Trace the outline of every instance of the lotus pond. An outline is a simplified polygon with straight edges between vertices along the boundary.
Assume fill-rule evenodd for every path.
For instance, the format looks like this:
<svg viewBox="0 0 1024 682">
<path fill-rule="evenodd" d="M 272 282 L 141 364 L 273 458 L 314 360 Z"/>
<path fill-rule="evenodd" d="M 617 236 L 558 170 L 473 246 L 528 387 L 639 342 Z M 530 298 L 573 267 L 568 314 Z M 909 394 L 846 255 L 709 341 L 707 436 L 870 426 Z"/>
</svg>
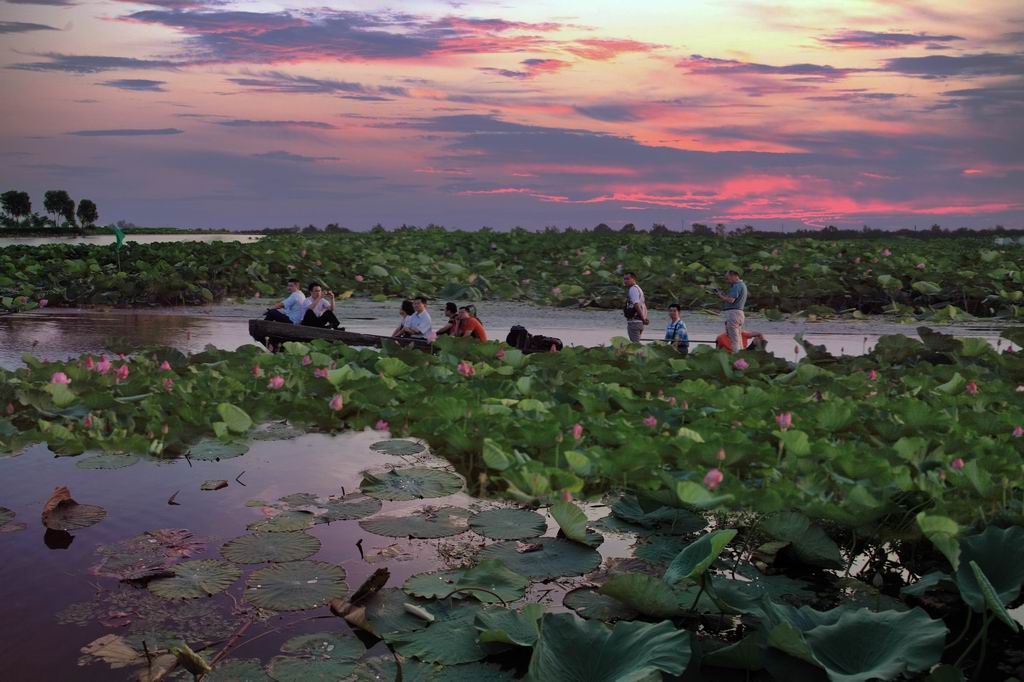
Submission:
<svg viewBox="0 0 1024 682">
<path fill-rule="evenodd" d="M 0 633 L 5 668 L 23 679 L 378 680 L 481 680 L 1001 680 L 1024 674 L 1019 622 L 1024 566 L 1024 355 L 1011 349 L 1024 340 L 1020 329 L 1006 329 L 999 348 L 982 338 L 956 338 L 921 327 L 916 338 L 884 335 L 865 355 L 841 356 L 806 342 L 798 363 L 762 352 L 734 356 L 699 347 L 685 359 L 662 347 L 615 346 L 527 356 L 501 345 L 444 340 L 437 355 L 388 347 L 380 352 L 323 344 L 288 344 L 284 353 L 270 355 L 253 346 L 191 353 L 165 347 L 47 361 L 29 356 L 0 378 L 0 507 L 0 597 L 7 606 Z"/>
</svg>

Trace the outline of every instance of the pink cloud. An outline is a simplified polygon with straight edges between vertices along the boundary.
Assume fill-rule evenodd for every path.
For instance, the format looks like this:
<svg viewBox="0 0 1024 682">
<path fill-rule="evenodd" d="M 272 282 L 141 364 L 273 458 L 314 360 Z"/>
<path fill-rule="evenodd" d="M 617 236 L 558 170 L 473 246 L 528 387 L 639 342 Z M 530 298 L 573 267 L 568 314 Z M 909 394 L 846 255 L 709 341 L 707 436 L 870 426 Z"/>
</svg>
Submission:
<svg viewBox="0 0 1024 682">
<path fill-rule="evenodd" d="M 633 53 L 648 53 L 662 48 L 663 46 L 651 43 L 625 39 L 603 39 L 595 38 L 579 40 L 572 44 L 563 46 L 564 50 L 582 58 L 597 61 L 610 60 L 622 54 Z"/>
</svg>

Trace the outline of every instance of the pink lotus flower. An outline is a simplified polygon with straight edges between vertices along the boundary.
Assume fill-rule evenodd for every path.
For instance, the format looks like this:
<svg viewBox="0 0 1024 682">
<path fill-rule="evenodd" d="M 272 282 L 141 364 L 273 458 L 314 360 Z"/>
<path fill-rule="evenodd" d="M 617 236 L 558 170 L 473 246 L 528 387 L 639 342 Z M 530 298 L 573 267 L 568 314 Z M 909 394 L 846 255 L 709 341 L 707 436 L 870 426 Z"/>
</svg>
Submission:
<svg viewBox="0 0 1024 682">
<path fill-rule="evenodd" d="M 725 448 L 720 448 L 716 455 L 716 459 L 721 462 L 725 462 L 727 455 Z"/>
<path fill-rule="evenodd" d="M 889 257 L 892 255 L 892 251 L 890 249 L 886 248 L 880 254 L 884 257 Z"/>
<path fill-rule="evenodd" d="M 256 378 L 260 378 L 263 373 L 261 367 L 258 365 L 254 365 L 251 371 L 252 375 Z"/>
<path fill-rule="evenodd" d="M 723 472 L 717 468 L 711 468 L 706 474 L 703 480 L 704 485 L 710 490 L 713 491 L 720 485 L 724 478 Z"/>
<path fill-rule="evenodd" d="M 169 392 L 172 391 L 174 384 L 174 379 L 168 377 L 163 380 L 163 384 L 165 391 Z"/>
<path fill-rule="evenodd" d="M 122 364 L 116 371 L 116 378 L 117 382 L 126 381 L 129 375 L 129 368 L 127 364 Z"/>
<path fill-rule="evenodd" d="M 736 360 L 733 364 L 734 368 L 740 370 L 744 370 L 749 367 L 749 363 L 742 358 Z"/>
<path fill-rule="evenodd" d="M 923 270 L 926 268 L 925 263 L 921 262 L 920 262 L 915 265 L 915 268 L 919 270 Z"/>
<path fill-rule="evenodd" d="M 85 361 L 85 368 L 91 371 L 95 368 L 95 363 L 91 355 L 87 355 Z"/>
<path fill-rule="evenodd" d="M 354 279 L 358 282 L 363 282 L 365 278 L 364 277 L 363 275 L 359 274 L 357 274 Z"/>
<path fill-rule="evenodd" d="M 868 372 L 867 376 L 870 381 L 876 381 L 878 378 L 878 374 L 876 370 L 872 369 Z"/>
<path fill-rule="evenodd" d="M 584 431 L 584 426 L 580 423 L 575 423 L 572 429 L 573 438 L 577 441 L 581 441 Z"/>
<path fill-rule="evenodd" d="M 84 428 L 89 429 L 93 428 L 93 418 L 91 413 L 85 416 L 83 420 L 83 424 Z"/>
<path fill-rule="evenodd" d="M 104 375 L 112 369 L 112 364 L 105 355 L 101 355 L 99 362 L 96 365 L 96 371 L 102 375 Z"/>
<path fill-rule="evenodd" d="M 971 395 L 976 395 L 979 390 L 976 382 L 972 381 L 966 384 L 965 389 L 966 392 Z"/>
<path fill-rule="evenodd" d="M 963 469 L 965 464 L 963 459 L 958 457 L 951 461 L 951 468 L 955 470 L 959 470 Z"/>
<path fill-rule="evenodd" d="M 311 356 L 307 354 L 308 355 L 304 355 L 301 362 L 303 366 L 307 366 L 311 364 L 312 360 Z"/>
<path fill-rule="evenodd" d="M 288 264 L 287 267 L 288 270 L 295 270 L 295 265 L 291 264 Z"/>
<path fill-rule="evenodd" d="M 657 426 L 658 422 L 657 418 L 652 415 L 649 415 L 643 419 L 643 424 L 648 427 L 653 428 Z"/>
<path fill-rule="evenodd" d="M 71 383 L 71 379 L 63 372 L 54 372 L 49 383 L 54 384 L 64 384 L 66 385 Z"/>
<path fill-rule="evenodd" d="M 562 490 L 561 497 L 563 501 L 570 502 L 573 500 L 573 496 L 571 492 L 567 490 Z"/>
<path fill-rule="evenodd" d="M 1024 428 L 1020 425 L 1016 425 L 1012 432 L 1012 438 L 1019 438 L 1024 437 Z"/>
<path fill-rule="evenodd" d="M 161 370 L 165 371 L 169 371 L 172 369 L 168 361 L 164 360 L 161 364 L 159 368 Z"/>
<path fill-rule="evenodd" d="M 285 383 L 285 378 L 279 375 L 273 375 L 270 379 L 267 385 L 270 389 L 274 390 L 278 390 L 282 388 Z"/>
<path fill-rule="evenodd" d="M 374 429 L 378 431 L 385 431 L 389 430 L 389 424 L 385 419 L 380 419 L 374 424 Z"/>
<path fill-rule="evenodd" d="M 461 361 L 457 367 L 457 371 L 462 375 L 467 378 L 471 377 L 475 375 L 475 368 L 469 363 L 465 361 Z"/>
<path fill-rule="evenodd" d="M 41 308 L 46 307 L 48 304 L 48 299 L 44 298 L 40 298 L 38 302 L 38 306 Z"/>
<path fill-rule="evenodd" d="M 118 353 L 118 359 L 122 361 L 126 361 L 128 360 L 127 356 L 123 353 Z"/>
<path fill-rule="evenodd" d="M 339 412 L 343 409 L 344 403 L 342 395 L 337 394 L 330 400 L 329 405 L 330 409 L 334 411 Z"/>
<path fill-rule="evenodd" d="M 313 373 L 315 378 L 327 378 L 329 369 L 325 368 L 315 368 Z"/>
<path fill-rule="evenodd" d="M 496 359 L 500 360 L 504 359 L 506 355 L 504 350 L 500 349 L 495 354 Z"/>
<path fill-rule="evenodd" d="M 552 294 L 557 295 L 561 294 L 561 290 L 560 287 L 553 287 L 551 290 Z"/>
<path fill-rule="evenodd" d="M 780 430 L 784 432 L 788 430 L 792 425 L 792 413 L 788 412 L 780 414 L 776 416 L 776 421 L 778 426 Z"/>
</svg>

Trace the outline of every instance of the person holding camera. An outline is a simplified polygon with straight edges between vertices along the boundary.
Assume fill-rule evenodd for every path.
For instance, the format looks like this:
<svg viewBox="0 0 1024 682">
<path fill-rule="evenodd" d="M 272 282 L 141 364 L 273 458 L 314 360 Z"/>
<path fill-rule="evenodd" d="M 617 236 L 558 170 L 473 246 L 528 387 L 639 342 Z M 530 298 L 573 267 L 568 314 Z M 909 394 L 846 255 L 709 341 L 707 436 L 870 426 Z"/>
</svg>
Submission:
<svg viewBox="0 0 1024 682">
<path fill-rule="evenodd" d="M 627 323 L 627 334 L 630 341 L 634 343 L 639 343 L 645 326 L 649 324 L 648 313 L 644 293 L 637 283 L 635 272 L 626 272 L 623 277 L 623 282 L 627 290 L 627 300 L 623 310 Z"/>
<path fill-rule="evenodd" d="M 742 329 L 745 321 L 744 309 L 748 294 L 747 287 L 736 270 L 728 270 L 726 274 L 726 282 L 730 285 L 726 293 L 714 288 L 714 292 L 723 303 L 723 309 L 725 320 L 725 325 L 732 352 L 743 349 Z"/>
<path fill-rule="evenodd" d="M 301 321 L 302 326 L 336 329 L 340 328 L 340 321 L 334 313 L 336 303 L 334 291 L 329 290 L 324 294 L 321 284 L 314 282 L 309 285 L 309 295 L 304 299 L 305 311 Z"/>
</svg>

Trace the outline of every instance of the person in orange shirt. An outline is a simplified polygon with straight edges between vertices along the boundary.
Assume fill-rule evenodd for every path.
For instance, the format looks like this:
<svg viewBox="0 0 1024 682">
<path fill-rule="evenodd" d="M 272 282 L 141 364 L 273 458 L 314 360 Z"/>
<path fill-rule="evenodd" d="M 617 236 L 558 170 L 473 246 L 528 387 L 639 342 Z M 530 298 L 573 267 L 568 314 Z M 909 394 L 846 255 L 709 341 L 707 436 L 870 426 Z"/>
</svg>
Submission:
<svg viewBox="0 0 1024 682">
<path fill-rule="evenodd" d="M 741 330 L 742 342 L 744 348 L 750 350 L 764 350 L 766 345 L 766 340 L 762 333 L 749 333 Z M 727 331 L 716 337 L 716 349 L 724 349 L 730 352 L 733 351 L 732 345 Z"/>
<path fill-rule="evenodd" d="M 475 311 L 469 306 L 459 307 L 458 316 L 459 321 L 458 336 L 477 338 L 476 339 L 485 343 L 488 339 L 486 332 L 482 324 L 475 316 Z"/>
</svg>

